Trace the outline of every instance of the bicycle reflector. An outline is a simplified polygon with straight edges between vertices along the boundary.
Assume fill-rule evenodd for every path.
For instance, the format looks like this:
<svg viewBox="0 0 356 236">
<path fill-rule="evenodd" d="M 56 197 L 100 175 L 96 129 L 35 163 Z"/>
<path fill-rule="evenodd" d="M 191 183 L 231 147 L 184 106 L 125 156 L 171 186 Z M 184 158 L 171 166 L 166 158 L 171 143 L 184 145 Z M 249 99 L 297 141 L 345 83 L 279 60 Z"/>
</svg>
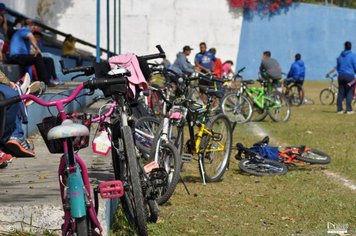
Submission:
<svg viewBox="0 0 356 236">
<path fill-rule="evenodd" d="M 116 181 L 111 181 L 101 182 L 99 185 L 99 190 L 101 198 L 106 199 L 118 198 L 123 196 L 124 192 L 124 188 L 122 182 L 119 180 L 114 180 Z"/>
</svg>

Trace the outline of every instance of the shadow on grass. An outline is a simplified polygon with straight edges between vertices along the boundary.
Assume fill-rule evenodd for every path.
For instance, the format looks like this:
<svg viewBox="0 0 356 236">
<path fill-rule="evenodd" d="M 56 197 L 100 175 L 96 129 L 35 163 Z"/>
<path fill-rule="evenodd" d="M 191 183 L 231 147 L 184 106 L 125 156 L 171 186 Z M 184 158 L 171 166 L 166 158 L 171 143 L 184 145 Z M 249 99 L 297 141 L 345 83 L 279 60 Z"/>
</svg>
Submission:
<svg viewBox="0 0 356 236">
<path fill-rule="evenodd" d="M 198 183 L 202 182 L 201 178 L 200 176 L 196 176 L 186 175 L 187 176 L 182 176 L 183 181 L 187 183 L 187 182 L 190 183 Z"/>
</svg>

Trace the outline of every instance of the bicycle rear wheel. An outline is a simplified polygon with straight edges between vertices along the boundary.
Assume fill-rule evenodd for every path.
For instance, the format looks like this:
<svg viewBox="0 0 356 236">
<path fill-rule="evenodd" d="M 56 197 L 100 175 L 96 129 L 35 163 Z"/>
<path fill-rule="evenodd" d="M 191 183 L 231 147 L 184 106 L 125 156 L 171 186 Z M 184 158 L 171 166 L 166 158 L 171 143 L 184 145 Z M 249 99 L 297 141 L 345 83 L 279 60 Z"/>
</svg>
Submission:
<svg viewBox="0 0 356 236">
<path fill-rule="evenodd" d="M 236 93 L 230 93 L 226 95 L 225 96 L 222 101 L 222 110 L 223 112 L 228 118 L 231 122 L 242 123 L 248 122 L 251 118 L 253 112 L 251 103 L 249 99 L 245 96 L 241 94 L 239 94 L 235 92 Z"/>
<path fill-rule="evenodd" d="M 158 161 L 159 167 L 164 168 L 168 176 L 168 180 L 157 187 L 158 192 L 158 196 L 156 200 L 159 205 L 161 205 L 168 201 L 173 194 L 180 178 L 181 163 L 181 159 L 178 155 L 177 148 L 173 144 L 169 143 L 163 143 L 160 139 L 156 139 L 158 140 L 153 145 L 158 148 Z M 151 158 L 155 157 L 156 153 L 156 147 L 151 150 L 150 156 Z"/>
<path fill-rule="evenodd" d="M 304 100 L 304 91 L 302 87 L 298 84 L 293 84 L 292 86 L 288 88 L 286 95 L 288 98 L 291 105 L 298 106 L 302 105 Z"/>
<path fill-rule="evenodd" d="M 264 120 L 268 115 L 268 111 L 266 109 L 262 109 L 257 106 L 254 102 L 252 102 L 253 106 L 253 113 L 251 119 L 252 121 L 259 122 Z"/>
<path fill-rule="evenodd" d="M 200 173 L 203 178 L 203 174 L 204 175 L 206 182 L 216 182 L 221 180 L 223 175 L 225 172 L 228 165 L 232 147 L 232 132 L 230 122 L 224 114 L 220 114 L 213 117 L 206 125 L 206 129 L 210 130 L 214 134 L 210 135 L 203 135 L 200 148 L 203 152 L 201 158 L 203 159 L 199 161 L 200 169 Z"/>
<path fill-rule="evenodd" d="M 288 101 L 284 95 L 278 91 L 273 91 L 272 95 L 269 96 L 272 100 L 271 104 L 268 104 L 268 113 L 274 122 L 284 122 L 289 120 L 291 112 L 290 105 Z"/>
<path fill-rule="evenodd" d="M 283 175 L 287 173 L 287 166 L 283 163 L 267 159 L 261 160 L 248 159 L 244 159 L 239 162 L 239 168 L 243 171 L 253 175 L 260 176 L 279 175 Z"/>
<path fill-rule="evenodd" d="M 322 105 L 331 105 L 333 104 L 335 99 L 335 95 L 332 90 L 331 90 L 328 88 L 324 89 L 320 92 L 319 98 Z"/>
<path fill-rule="evenodd" d="M 158 119 L 151 116 L 146 116 L 138 119 L 135 123 L 135 142 L 138 149 L 145 154 L 148 155 L 150 154 L 152 145 L 154 141 L 155 136 L 159 130 L 160 122 Z"/>
<path fill-rule="evenodd" d="M 327 154 L 323 152 L 316 149 L 310 149 L 296 156 L 296 159 L 312 164 L 326 164 L 330 163 L 331 159 L 331 157 Z"/>
<path fill-rule="evenodd" d="M 135 227 L 139 235 L 148 235 L 146 221 L 146 217 L 144 203 L 144 199 L 139 172 L 138 162 L 133 144 L 133 137 L 130 126 L 123 126 L 122 131 L 123 142 L 125 153 L 125 159 L 120 162 L 120 178 L 124 183 L 125 188 L 125 192 L 123 197 L 121 197 L 121 203 L 123 207 L 124 212 L 130 224 Z"/>
</svg>

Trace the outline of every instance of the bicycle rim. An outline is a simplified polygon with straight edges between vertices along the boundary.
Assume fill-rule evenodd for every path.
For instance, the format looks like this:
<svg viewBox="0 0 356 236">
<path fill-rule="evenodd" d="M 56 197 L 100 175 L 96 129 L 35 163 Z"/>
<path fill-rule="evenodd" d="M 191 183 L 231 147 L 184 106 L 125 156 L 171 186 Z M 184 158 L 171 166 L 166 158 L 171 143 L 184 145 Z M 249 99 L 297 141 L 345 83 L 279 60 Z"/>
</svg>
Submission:
<svg viewBox="0 0 356 236">
<path fill-rule="evenodd" d="M 239 95 L 235 93 L 233 93 L 226 95 L 223 99 L 222 104 L 222 108 L 223 112 L 228 118 L 231 122 L 243 123 L 247 122 L 251 119 L 252 113 L 252 106 L 249 100 L 243 95 Z"/>
<path fill-rule="evenodd" d="M 160 122 L 158 119 L 151 116 L 144 116 L 146 117 L 142 117 L 136 121 L 135 126 L 135 142 L 138 149 L 145 154 L 149 154 L 153 143 L 154 142 L 154 138 L 158 131 L 159 130 Z"/>
<path fill-rule="evenodd" d="M 319 96 L 321 104 L 324 105 L 332 105 L 334 101 L 335 97 L 335 95 L 330 89 L 326 88 L 321 91 Z"/>
<path fill-rule="evenodd" d="M 146 218 L 143 195 L 139 172 L 138 162 L 137 159 L 133 144 L 133 139 L 130 127 L 124 126 L 122 129 L 123 142 L 125 150 L 125 160 L 121 161 L 120 165 L 121 173 L 121 178 L 124 182 L 125 189 L 125 193 L 121 200 L 124 212 L 130 224 L 135 227 L 139 235 L 148 235 L 147 231 Z"/>
<path fill-rule="evenodd" d="M 201 149 L 204 151 L 202 157 L 202 162 L 198 164 L 202 164 L 200 171 L 203 169 L 206 182 L 215 182 L 220 181 L 228 165 L 229 160 L 231 152 L 232 136 L 232 132 L 230 122 L 224 114 L 220 114 L 212 118 L 207 125 L 207 129 L 212 131 L 215 135 L 211 136 L 207 135 L 202 136 Z"/>
<path fill-rule="evenodd" d="M 287 173 L 287 168 L 285 164 L 271 160 L 265 159 L 261 161 L 257 160 L 244 159 L 239 162 L 239 168 L 243 171 L 250 174 L 259 176 L 278 175 L 283 175 Z"/>
<path fill-rule="evenodd" d="M 283 94 L 277 91 L 274 91 L 271 96 L 269 96 L 272 100 L 272 104 L 269 104 L 268 108 L 268 112 L 273 121 L 278 122 L 284 122 L 289 120 L 291 111 L 289 102 Z"/>
</svg>

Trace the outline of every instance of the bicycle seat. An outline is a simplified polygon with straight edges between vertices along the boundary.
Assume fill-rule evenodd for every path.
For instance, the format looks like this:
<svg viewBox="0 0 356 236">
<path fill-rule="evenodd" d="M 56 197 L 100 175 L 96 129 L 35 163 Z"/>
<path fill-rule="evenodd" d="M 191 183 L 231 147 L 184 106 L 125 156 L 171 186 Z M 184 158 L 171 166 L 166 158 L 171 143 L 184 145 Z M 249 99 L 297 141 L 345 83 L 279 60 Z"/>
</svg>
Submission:
<svg viewBox="0 0 356 236">
<path fill-rule="evenodd" d="M 217 91 L 212 89 L 206 89 L 204 92 L 205 94 L 213 96 L 220 98 L 222 98 L 224 95 L 225 94 L 221 91 Z"/>
<path fill-rule="evenodd" d="M 67 119 L 63 121 L 61 125 L 53 127 L 48 133 L 47 137 L 49 141 L 50 140 L 65 138 L 76 137 L 85 136 L 89 136 L 89 130 L 86 126 L 81 124 L 73 123 L 73 121 L 69 119 Z"/>
</svg>

